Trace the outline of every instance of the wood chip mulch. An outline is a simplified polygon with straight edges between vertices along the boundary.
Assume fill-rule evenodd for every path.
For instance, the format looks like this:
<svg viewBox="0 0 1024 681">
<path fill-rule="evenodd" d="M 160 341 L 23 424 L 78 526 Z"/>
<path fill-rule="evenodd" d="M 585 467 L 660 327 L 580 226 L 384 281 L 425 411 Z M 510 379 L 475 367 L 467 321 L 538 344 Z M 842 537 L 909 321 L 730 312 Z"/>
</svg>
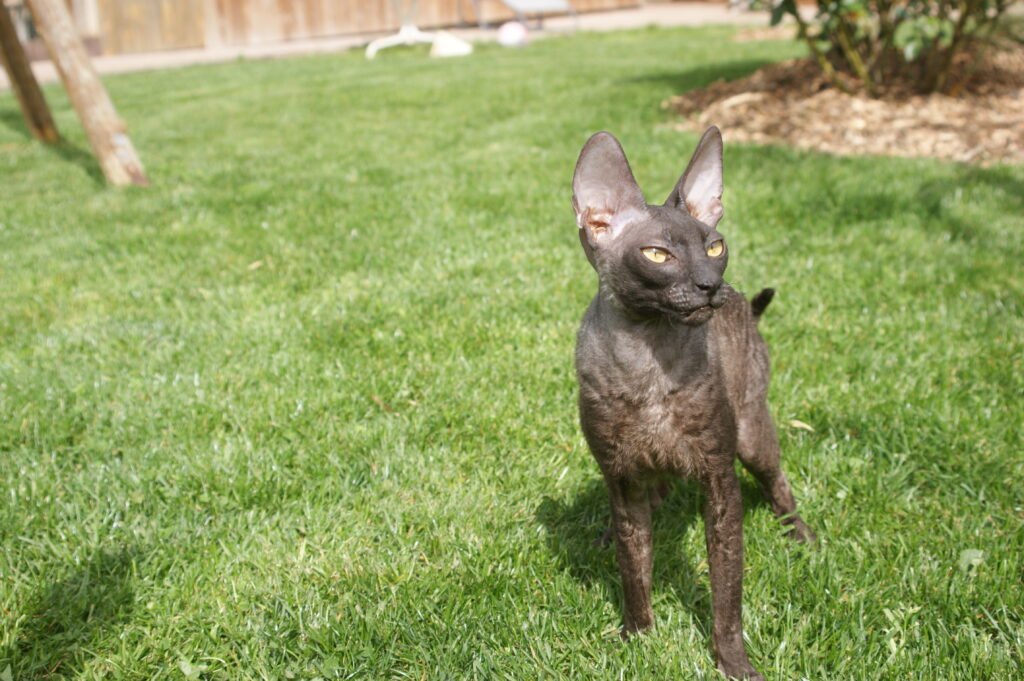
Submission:
<svg viewBox="0 0 1024 681">
<path fill-rule="evenodd" d="M 793 60 L 767 66 L 740 80 L 714 82 L 710 86 L 670 98 L 663 105 L 681 114 L 684 120 L 673 127 L 699 132 L 712 123 L 719 126 L 729 140 L 762 143 L 782 143 L 800 148 L 838 154 L 867 154 L 913 157 L 933 157 L 983 165 L 1024 162 L 1024 46 L 992 53 L 983 66 L 967 65 L 975 74 L 958 96 L 916 94 L 909 86 L 889 87 L 877 100 L 861 95 L 848 95 L 828 85 L 811 59 Z"/>
</svg>

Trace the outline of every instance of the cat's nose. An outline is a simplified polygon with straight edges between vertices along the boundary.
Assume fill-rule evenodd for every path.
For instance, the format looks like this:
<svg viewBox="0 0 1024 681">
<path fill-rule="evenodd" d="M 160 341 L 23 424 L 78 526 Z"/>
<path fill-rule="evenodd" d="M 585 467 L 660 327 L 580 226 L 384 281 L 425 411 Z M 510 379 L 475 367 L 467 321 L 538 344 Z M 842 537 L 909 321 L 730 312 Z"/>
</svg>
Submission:
<svg viewBox="0 0 1024 681">
<path fill-rule="evenodd" d="M 695 281 L 696 286 L 702 291 L 706 292 L 710 295 L 716 292 L 721 285 L 721 281 L 706 279 L 708 280 L 704 280 L 699 279 Z"/>
</svg>

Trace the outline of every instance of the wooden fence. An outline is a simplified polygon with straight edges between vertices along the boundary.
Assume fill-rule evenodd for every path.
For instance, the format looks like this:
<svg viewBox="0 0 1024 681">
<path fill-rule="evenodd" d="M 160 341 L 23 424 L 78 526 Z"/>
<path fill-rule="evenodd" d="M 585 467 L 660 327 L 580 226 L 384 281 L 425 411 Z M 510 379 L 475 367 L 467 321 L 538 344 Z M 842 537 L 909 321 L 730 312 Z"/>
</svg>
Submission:
<svg viewBox="0 0 1024 681">
<path fill-rule="evenodd" d="M 417 13 L 412 17 L 397 16 L 391 0 L 68 0 L 83 35 L 96 37 L 103 53 L 108 54 L 190 48 L 237 46 L 348 34 L 396 30 L 406 18 L 424 28 L 477 22 L 473 0 L 417 0 Z M 577 12 L 637 6 L 642 0 L 571 0 Z M 506 20 L 514 15 L 498 0 L 483 0 L 479 3 L 484 20 L 491 23 Z M 401 6 L 409 6 L 412 0 L 401 0 Z"/>
</svg>

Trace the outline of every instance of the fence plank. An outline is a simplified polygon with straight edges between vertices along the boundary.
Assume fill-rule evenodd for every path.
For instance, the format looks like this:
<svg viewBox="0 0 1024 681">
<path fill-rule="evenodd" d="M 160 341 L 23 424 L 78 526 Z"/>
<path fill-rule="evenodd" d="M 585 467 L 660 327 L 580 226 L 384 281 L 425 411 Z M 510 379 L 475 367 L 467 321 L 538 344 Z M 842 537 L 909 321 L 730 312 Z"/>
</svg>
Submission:
<svg viewBox="0 0 1024 681">
<path fill-rule="evenodd" d="M 97 0 L 104 53 L 117 53 L 198 47 L 237 46 L 347 34 L 394 31 L 405 21 L 412 21 L 425 28 L 458 24 L 462 19 L 477 22 L 472 0 L 418 0 L 416 16 L 402 16 L 394 10 L 391 0 Z M 579 12 L 636 6 L 640 0 L 571 0 Z M 513 18 L 513 13 L 498 0 L 484 0 L 480 3 L 483 19 L 491 24 Z M 402 0 L 403 7 L 410 5 L 410 0 Z"/>
</svg>

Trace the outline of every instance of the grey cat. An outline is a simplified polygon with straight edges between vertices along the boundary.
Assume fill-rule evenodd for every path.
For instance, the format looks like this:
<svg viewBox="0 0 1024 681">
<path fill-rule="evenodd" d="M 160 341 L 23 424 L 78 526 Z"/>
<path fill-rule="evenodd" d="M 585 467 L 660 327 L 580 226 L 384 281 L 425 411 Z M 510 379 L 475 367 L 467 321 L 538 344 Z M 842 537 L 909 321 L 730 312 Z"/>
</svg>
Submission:
<svg viewBox="0 0 1024 681">
<path fill-rule="evenodd" d="M 706 130 L 685 172 L 663 206 L 647 204 L 618 141 L 609 133 L 594 134 L 582 149 L 573 177 L 573 199 L 582 247 L 599 277 L 599 287 L 578 331 L 576 355 L 581 427 L 607 484 L 612 512 L 612 529 L 625 598 L 624 636 L 647 629 L 655 623 L 651 606 L 652 550 L 651 512 L 664 494 L 666 480 L 676 477 L 697 479 L 705 491 L 704 516 L 712 594 L 713 644 L 719 669 L 729 677 L 763 679 L 748 660 L 742 636 L 741 599 L 743 566 L 742 499 L 734 462 L 736 455 L 758 481 L 773 510 L 797 541 L 814 541 L 814 534 L 796 512 L 796 503 L 780 464 L 780 449 L 766 399 L 769 377 L 768 350 L 756 324 L 774 294 L 767 288 L 749 302 L 722 280 L 729 254 L 725 239 L 715 228 L 723 215 L 722 138 L 717 127 Z"/>
</svg>

